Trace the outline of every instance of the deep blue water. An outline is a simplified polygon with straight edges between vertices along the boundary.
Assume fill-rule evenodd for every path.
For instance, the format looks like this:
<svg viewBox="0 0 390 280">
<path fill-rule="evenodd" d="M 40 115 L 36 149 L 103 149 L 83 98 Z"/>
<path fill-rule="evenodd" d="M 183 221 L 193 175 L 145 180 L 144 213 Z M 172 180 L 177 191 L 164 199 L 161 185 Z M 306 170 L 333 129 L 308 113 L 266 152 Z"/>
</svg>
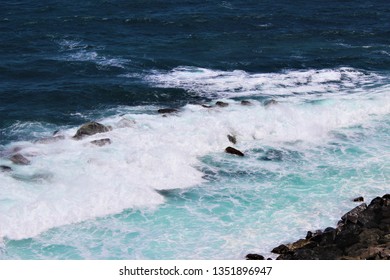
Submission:
<svg viewBox="0 0 390 280">
<path fill-rule="evenodd" d="M 0 1 L 0 163 L 15 168 L 12 174 L 0 173 L 1 236 L 4 240 L 0 252 L 0 258 L 240 258 L 250 250 L 285 242 L 275 221 L 285 221 L 283 211 L 293 211 L 296 218 L 286 230 L 298 227 L 292 234 L 334 222 L 343 211 L 353 206 L 348 202 L 353 194 L 373 197 L 389 190 L 389 153 L 390 3 L 386 1 L 268 1 L 137 1 L 54 1 Z M 69 137 L 80 124 L 91 120 L 97 120 L 114 126 L 112 147 L 78 153 L 70 140 L 60 148 L 33 144 L 36 139 L 49 136 L 60 128 Z M 228 132 L 243 140 L 237 144 L 249 154 L 248 162 L 237 162 L 222 153 Z M 26 149 L 25 155 L 36 161 L 30 168 L 14 166 L 8 160 L 9 151 L 16 146 Z M 221 98 L 232 104 L 223 115 L 200 111 L 196 104 L 211 104 Z M 97 187 L 102 196 L 85 203 L 101 178 L 87 172 L 93 171 L 109 176 L 104 186 L 112 184 L 119 188 L 106 192 Z M 162 107 L 182 108 L 182 115 L 167 119 L 168 130 L 155 110 Z M 138 204 L 131 200 L 119 202 L 117 208 L 104 200 L 122 200 L 127 186 L 146 199 Z M 312 223 L 304 218 L 315 209 L 317 213 L 334 208 Z M 129 179 L 114 164 L 129 164 L 133 173 Z M 33 220 L 47 215 L 54 206 L 58 212 L 56 218 L 48 217 L 43 224 Z M 137 124 L 134 132 L 125 131 L 121 117 Z M 80 179 L 88 189 L 78 197 L 74 182 Z M 271 98 L 280 102 L 268 112 L 263 102 Z M 249 99 L 255 106 L 248 109 L 238 105 L 241 99 Z M 278 149 L 278 157 L 266 161 L 267 150 Z M 89 167 L 88 157 L 106 162 Z M 78 209 L 62 204 L 61 195 L 69 204 L 86 205 Z M 125 138 L 140 150 L 139 155 L 126 145 Z M 266 212 L 256 213 L 258 204 L 266 203 Z M 264 239 L 253 236 L 264 228 Z M 9 226 L 18 217 L 22 225 Z M 135 242 L 141 247 L 123 250 Z M 61 239 L 64 231 L 69 238 Z M 166 166 L 166 161 L 178 163 Z M 154 241 L 158 232 L 161 239 Z"/>
</svg>

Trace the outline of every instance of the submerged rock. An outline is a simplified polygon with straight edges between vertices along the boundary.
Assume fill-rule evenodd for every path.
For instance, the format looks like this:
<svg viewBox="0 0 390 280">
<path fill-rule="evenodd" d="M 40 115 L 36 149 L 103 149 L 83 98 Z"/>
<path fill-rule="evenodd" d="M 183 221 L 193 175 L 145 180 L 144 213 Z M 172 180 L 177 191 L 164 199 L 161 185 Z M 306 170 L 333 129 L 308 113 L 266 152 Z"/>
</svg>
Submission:
<svg viewBox="0 0 390 280">
<path fill-rule="evenodd" d="M 225 150 L 226 153 L 237 155 L 240 156 L 245 156 L 243 155 L 245 154 L 240 151 L 234 148 L 229 146 L 229 148 L 228 146 Z"/>
<path fill-rule="evenodd" d="M 361 196 L 359 197 L 357 197 L 352 200 L 355 202 L 363 202 L 364 200 L 365 199 Z"/>
<path fill-rule="evenodd" d="M 302 239 L 290 244 L 283 244 L 273 249 L 273 253 L 279 254 L 278 260 L 312 260 L 316 259 L 329 260 L 356 259 L 373 259 L 390 260 L 390 195 L 387 194 L 382 197 L 378 197 L 372 200 L 368 206 L 364 203 L 356 207 L 342 216 L 337 228 L 328 227 L 324 231 L 308 232 L 306 238 Z"/>
<path fill-rule="evenodd" d="M 278 102 L 276 100 L 272 99 L 268 100 L 267 99 L 264 103 L 265 108 L 266 107 L 270 107 L 269 106 L 278 104 Z"/>
<path fill-rule="evenodd" d="M 73 138 L 77 140 L 81 139 L 87 136 L 94 135 L 94 134 L 107 132 L 111 129 L 110 128 L 99 123 L 95 122 L 90 122 L 81 126 L 77 131 Z"/>
<path fill-rule="evenodd" d="M 242 100 L 241 103 L 241 105 L 245 106 L 249 106 L 253 105 L 250 101 L 244 100 Z"/>
<path fill-rule="evenodd" d="M 237 143 L 237 140 L 235 136 L 231 135 L 227 135 L 228 140 L 232 143 L 235 144 Z"/>
<path fill-rule="evenodd" d="M 213 106 L 204 104 L 200 105 L 205 108 L 213 108 Z"/>
<path fill-rule="evenodd" d="M 0 171 L 3 172 L 8 172 L 12 171 L 12 168 L 8 166 L 4 165 L 0 165 Z"/>
<path fill-rule="evenodd" d="M 160 114 L 168 114 L 177 113 L 178 111 L 177 109 L 169 108 L 165 108 L 163 109 L 159 109 L 158 112 Z"/>
<path fill-rule="evenodd" d="M 94 140 L 89 143 L 91 143 L 95 145 L 100 146 L 100 147 L 103 146 L 111 144 L 111 140 L 108 138 L 103 138 L 105 139 Z"/>
<path fill-rule="evenodd" d="M 229 106 L 229 103 L 224 102 L 220 101 L 217 101 L 215 104 L 216 106 L 221 107 L 225 107 Z"/>
<path fill-rule="evenodd" d="M 20 154 L 16 154 L 12 155 L 9 159 L 15 164 L 20 165 L 29 165 L 31 163 L 30 160 L 29 160 L 22 155 Z"/>
</svg>

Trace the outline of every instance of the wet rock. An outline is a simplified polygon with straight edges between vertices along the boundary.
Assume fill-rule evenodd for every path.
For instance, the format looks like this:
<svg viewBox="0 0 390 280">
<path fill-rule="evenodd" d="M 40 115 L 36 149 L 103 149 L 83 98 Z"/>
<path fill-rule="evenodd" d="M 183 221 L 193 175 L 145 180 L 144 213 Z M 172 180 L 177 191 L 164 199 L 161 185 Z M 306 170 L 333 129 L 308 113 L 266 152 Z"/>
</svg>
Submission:
<svg viewBox="0 0 390 280">
<path fill-rule="evenodd" d="M 213 108 L 213 106 L 204 104 L 200 105 L 205 108 Z"/>
<path fill-rule="evenodd" d="M 162 108 L 164 109 L 159 109 L 157 112 L 160 114 L 168 114 L 177 113 L 178 111 L 177 109 L 169 108 Z"/>
<path fill-rule="evenodd" d="M 249 106 L 253 105 L 250 101 L 244 100 L 242 100 L 241 103 L 241 105 L 245 106 Z"/>
<path fill-rule="evenodd" d="M 102 147 L 100 146 L 103 146 L 111 144 L 111 140 L 108 138 L 103 138 L 105 139 L 94 140 L 89 143 Z"/>
<path fill-rule="evenodd" d="M 4 165 L 0 165 L 0 171 L 3 172 L 11 172 L 12 170 L 12 168 L 8 166 Z"/>
<path fill-rule="evenodd" d="M 364 200 L 365 199 L 361 196 L 359 197 L 357 197 L 352 200 L 355 202 L 363 202 Z"/>
<path fill-rule="evenodd" d="M 110 131 L 110 127 L 108 127 L 96 122 L 90 122 L 81 126 L 77 131 L 73 138 L 77 140 L 84 138 L 84 137 L 93 135 L 98 133 L 102 133 Z"/>
<path fill-rule="evenodd" d="M 22 155 L 20 154 L 16 154 L 12 155 L 9 159 L 15 164 L 20 165 L 29 165 L 31 163 L 30 160 L 29 160 Z"/>
<path fill-rule="evenodd" d="M 226 153 L 232 154 L 243 157 L 244 155 L 245 154 L 240 151 L 234 148 L 229 146 L 229 148 L 228 146 L 225 150 Z"/>
<path fill-rule="evenodd" d="M 264 106 L 267 107 L 278 104 L 278 102 L 276 100 L 272 99 L 268 100 L 267 99 L 264 103 Z"/>
<path fill-rule="evenodd" d="M 277 254 L 286 254 L 290 252 L 290 250 L 286 245 L 282 244 L 278 246 L 271 250 L 273 251 L 270 252 Z"/>
<path fill-rule="evenodd" d="M 246 260 L 265 260 L 264 256 L 257 254 L 250 254 L 246 255 Z"/>
<path fill-rule="evenodd" d="M 367 209 L 367 205 L 364 203 L 356 207 L 342 216 L 341 219 L 342 221 L 347 222 L 357 223 L 358 216 L 366 209 Z"/>
<path fill-rule="evenodd" d="M 235 136 L 231 135 L 227 135 L 228 140 L 232 143 L 235 144 L 237 143 L 237 140 Z"/>
<path fill-rule="evenodd" d="M 229 106 L 229 104 L 225 102 L 219 101 L 217 101 L 215 105 L 219 107 L 225 107 Z"/>
</svg>

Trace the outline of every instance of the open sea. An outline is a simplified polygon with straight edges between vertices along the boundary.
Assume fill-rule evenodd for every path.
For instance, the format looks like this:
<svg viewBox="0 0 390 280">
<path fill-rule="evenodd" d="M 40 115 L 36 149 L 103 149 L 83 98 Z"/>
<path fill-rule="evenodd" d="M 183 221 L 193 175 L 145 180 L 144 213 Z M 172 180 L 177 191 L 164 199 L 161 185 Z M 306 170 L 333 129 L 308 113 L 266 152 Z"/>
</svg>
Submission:
<svg viewBox="0 0 390 280">
<path fill-rule="evenodd" d="M 361 195 L 367 201 L 390 192 L 390 4 L 388 0 L 313 1 L 264 0 L 260 1 L 126 0 L 67 1 L 63 0 L 5 0 L 0 2 L 0 166 L 0 259 L 244 259 L 247 253 L 258 253 L 270 258 L 272 248 L 305 236 L 307 231 L 335 226 L 341 215 L 357 205 L 352 199 Z M 72 138 L 80 126 L 91 120 L 112 127 L 111 131 L 76 140 Z M 18 166 L 9 159 L 18 152 L 32 163 Z M 227 146 L 235 147 L 246 155 L 241 157 L 225 153 Z M 111 144 L 100 147 L 89 142 L 110 137 Z M 162 108 L 176 108 L 179 112 L 163 116 L 156 111 Z M 62 138 L 49 141 L 55 130 Z M 229 103 L 226 107 L 213 106 L 218 101 Z M 228 135 L 236 137 L 236 144 L 229 142 Z M 249 101 L 251 105 L 241 105 L 242 100 Z"/>
</svg>

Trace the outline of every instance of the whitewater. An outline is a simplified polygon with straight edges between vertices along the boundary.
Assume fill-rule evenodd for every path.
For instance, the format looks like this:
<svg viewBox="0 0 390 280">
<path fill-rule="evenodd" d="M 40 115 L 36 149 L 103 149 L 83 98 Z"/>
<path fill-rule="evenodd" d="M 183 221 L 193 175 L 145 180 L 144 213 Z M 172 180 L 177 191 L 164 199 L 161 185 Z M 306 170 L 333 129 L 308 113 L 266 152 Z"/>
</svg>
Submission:
<svg viewBox="0 0 390 280">
<path fill-rule="evenodd" d="M 78 127 L 62 127 L 57 133 L 65 138 L 54 142 L 38 140 L 52 135 L 54 128 L 43 123 L 11 128 L 34 134 L 38 125 L 40 133 L 30 141 L 15 142 L 3 147 L 0 164 L 12 166 L 13 172 L 1 172 L 0 233 L 4 245 L 26 239 L 30 245 L 58 241 L 66 248 L 58 256 L 75 258 L 240 258 L 251 249 L 265 252 L 288 237 L 294 238 L 309 229 L 315 229 L 334 224 L 341 213 L 352 206 L 351 199 L 355 196 L 373 197 L 388 190 L 389 170 L 389 128 L 390 98 L 385 76 L 349 68 L 293 71 L 276 74 L 252 74 L 242 71 L 229 72 L 202 68 L 181 67 L 166 71 L 152 71 L 143 76 L 143 81 L 162 87 L 184 88 L 196 94 L 211 98 L 206 104 L 187 104 L 174 114 L 162 116 L 156 106 L 121 106 L 108 109 L 98 121 L 113 128 L 108 132 L 93 135 L 78 141 L 71 139 Z M 91 230 L 88 243 L 97 238 L 107 239 L 96 253 L 91 253 L 92 248 L 73 239 L 84 239 L 86 232 Z M 17 150 L 31 161 L 31 165 L 23 166 L 12 165 L 6 157 Z M 245 157 L 241 158 L 223 153 L 226 146 L 233 146 L 245 153 Z M 110 137 L 112 144 L 97 148 L 90 141 Z M 21 253 L 2 250 L 2 258 L 16 257 Z M 223 108 L 214 105 L 218 99 L 230 105 Z M 229 142 L 227 135 L 236 136 L 236 145 Z M 128 246 L 129 250 L 120 249 L 113 256 L 111 251 Z M 248 106 L 241 105 L 242 99 L 251 102 Z M 144 248 L 136 248 L 132 244 L 140 242 Z M 36 252 L 34 258 L 48 257 Z M 266 100 L 275 100 L 272 104 L 266 105 Z"/>
</svg>

